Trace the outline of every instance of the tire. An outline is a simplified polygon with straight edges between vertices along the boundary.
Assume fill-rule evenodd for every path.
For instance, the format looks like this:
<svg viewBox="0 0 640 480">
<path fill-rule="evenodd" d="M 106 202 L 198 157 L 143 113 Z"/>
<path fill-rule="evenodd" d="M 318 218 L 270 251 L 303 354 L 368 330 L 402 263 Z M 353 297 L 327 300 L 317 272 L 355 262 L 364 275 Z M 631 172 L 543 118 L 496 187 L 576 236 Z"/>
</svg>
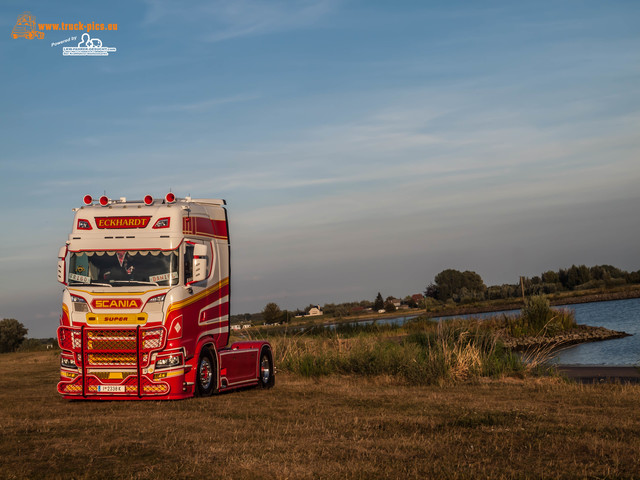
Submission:
<svg viewBox="0 0 640 480">
<path fill-rule="evenodd" d="M 258 385 L 262 388 L 267 389 L 272 388 L 275 384 L 275 375 L 272 354 L 270 348 L 263 348 L 261 352 L 258 367 Z"/>
<path fill-rule="evenodd" d="M 218 374 L 217 369 L 217 363 L 209 348 L 204 346 L 199 357 L 196 374 L 196 394 L 203 397 L 210 396 L 217 391 Z"/>
</svg>

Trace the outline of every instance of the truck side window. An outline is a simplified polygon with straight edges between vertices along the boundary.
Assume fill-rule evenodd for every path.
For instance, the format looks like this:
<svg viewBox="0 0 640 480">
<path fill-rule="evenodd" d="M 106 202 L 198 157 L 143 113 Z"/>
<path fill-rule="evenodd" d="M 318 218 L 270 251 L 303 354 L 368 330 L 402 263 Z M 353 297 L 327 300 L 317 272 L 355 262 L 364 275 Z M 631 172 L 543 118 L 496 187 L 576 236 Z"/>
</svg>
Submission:
<svg viewBox="0 0 640 480">
<path fill-rule="evenodd" d="M 193 267 L 194 249 L 194 245 L 186 245 L 185 253 L 184 258 L 184 275 L 185 279 L 184 283 L 185 285 L 193 279 Z"/>
</svg>

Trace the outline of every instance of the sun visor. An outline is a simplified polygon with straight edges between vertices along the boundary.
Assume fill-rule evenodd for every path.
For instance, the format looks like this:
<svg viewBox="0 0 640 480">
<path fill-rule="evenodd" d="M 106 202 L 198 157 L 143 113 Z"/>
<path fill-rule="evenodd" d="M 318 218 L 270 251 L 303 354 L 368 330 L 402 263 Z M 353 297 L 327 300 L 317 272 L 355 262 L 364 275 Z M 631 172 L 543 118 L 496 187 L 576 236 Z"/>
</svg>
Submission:
<svg viewBox="0 0 640 480">
<path fill-rule="evenodd" d="M 99 240 L 94 237 L 90 238 L 74 238 L 72 235 L 69 240 L 68 246 L 69 252 L 92 251 L 147 251 L 151 250 L 166 251 L 174 250 L 178 248 L 183 240 L 181 237 L 169 238 L 156 238 L 143 237 L 139 239 L 133 238 L 117 238 L 117 235 L 110 238 L 104 238 Z"/>
</svg>

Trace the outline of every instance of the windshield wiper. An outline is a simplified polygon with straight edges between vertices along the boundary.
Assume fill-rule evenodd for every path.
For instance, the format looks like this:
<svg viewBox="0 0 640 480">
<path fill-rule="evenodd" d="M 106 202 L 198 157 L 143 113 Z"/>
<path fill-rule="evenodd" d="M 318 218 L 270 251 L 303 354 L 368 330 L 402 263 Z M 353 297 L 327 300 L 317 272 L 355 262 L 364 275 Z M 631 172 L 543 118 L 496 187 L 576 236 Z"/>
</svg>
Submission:
<svg viewBox="0 0 640 480">
<path fill-rule="evenodd" d="M 90 283 L 75 282 L 71 283 L 70 281 L 69 286 L 102 286 L 113 287 L 112 285 L 105 283 L 98 283 L 94 282 Z"/>
<path fill-rule="evenodd" d="M 159 286 L 159 284 L 155 282 L 151 282 L 135 280 L 115 280 L 114 283 L 135 284 L 133 283 L 148 285 L 152 285 Z"/>
</svg>

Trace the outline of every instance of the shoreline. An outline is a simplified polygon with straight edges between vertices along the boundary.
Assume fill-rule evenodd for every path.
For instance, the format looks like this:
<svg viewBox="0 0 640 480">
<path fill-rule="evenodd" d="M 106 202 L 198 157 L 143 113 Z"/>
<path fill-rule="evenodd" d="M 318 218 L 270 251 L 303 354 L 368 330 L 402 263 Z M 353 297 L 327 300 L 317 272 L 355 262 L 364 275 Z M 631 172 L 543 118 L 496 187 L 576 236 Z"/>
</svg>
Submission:
<svg viewBox="0 0 640 480">
<path fill-rule="evenodd" d="M 310 327 L 318 325 L 326 325 L 357 322 L 373 320 L 380 320 L 403 317 L 425 315 L 429 318 L 446 317 L 461 315 L 470 315 L 484 313 L 499 312 L 505 310 L 520 310 L 523 306 L 523 300 L 519 299 L 511 302 L 491 305 L 465 306 L 458 306 L 450 308 L 444 308 L 433 311 L 418 308 L 382 313 L 369 313 L 361 315 L 331 318 L 323 316 L 309 322 L 292 323 L 288 326 L 297 327 Z M 582 295 L 577 295 L 562 297 L 547 296 L 551 306 L 560 306 L 587 303 L 622 300 L 640 298 L 640 285 L 618 291 L 586 293 Z"/>
<path fill-rule="evenodd" d="M 506 347 L 516 351 L 526 351 L 536 349 L 543 350 L 555 350 L 570 346 L 591 342 L 608 340 L 633 336 L 627 332 L 611 330 L 603 327 L 596 327 L 584 325 L 580 325 L 573 329 L 551 337 L 528 336 L 522 337 L 513 337 L 502 332 L 496 332 L 498 336 L 503 342 Z"/>
<path fill-rule="evenodd" d="M 559 298 L 547 295 L 549 301 L 551 306 L 559 306 L 588 303 L 622 300 L 640 298 L 640 287 L 610 292 L 588 293 L 582 295 L 568 296 Z M 516 301 L 499 305 L 473 306 L 454 308 L 437 312 L 426 312 L 429 317 L 433 317 L 463 315 L 471 315 L 477 313 L 486 313 L 497 312 L 505 310 L 518 310 L 522 308 L 524 303 L 521 298 Z"/>
</svg>

